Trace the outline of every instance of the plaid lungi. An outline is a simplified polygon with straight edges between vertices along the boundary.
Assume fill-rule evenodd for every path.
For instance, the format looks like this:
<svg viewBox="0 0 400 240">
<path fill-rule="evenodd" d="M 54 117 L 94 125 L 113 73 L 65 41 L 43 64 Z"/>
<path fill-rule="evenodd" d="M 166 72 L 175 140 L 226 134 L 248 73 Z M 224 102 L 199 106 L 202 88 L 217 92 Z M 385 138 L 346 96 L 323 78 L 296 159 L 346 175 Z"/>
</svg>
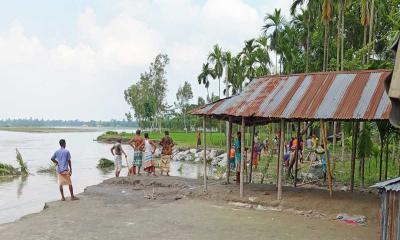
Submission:
<svg viewBox="0 0 400 240">
<path fill-rule="evenodd" d="M 134 151 L 133 162 L 133 166 L 136 166 L 140 168 L 142 166 L 143 158 L 143 152 L 141 151 Z"/>
<path fill-rule="evenodd" d="M 150 152 L 144 152 L 144 158 L 143 156 L 144 164 L 144 168 L 145 170 L 150 167 L 154 167 L 155 165 L 155 161 L 153 159 L 152 153 Z"/>
</svg>

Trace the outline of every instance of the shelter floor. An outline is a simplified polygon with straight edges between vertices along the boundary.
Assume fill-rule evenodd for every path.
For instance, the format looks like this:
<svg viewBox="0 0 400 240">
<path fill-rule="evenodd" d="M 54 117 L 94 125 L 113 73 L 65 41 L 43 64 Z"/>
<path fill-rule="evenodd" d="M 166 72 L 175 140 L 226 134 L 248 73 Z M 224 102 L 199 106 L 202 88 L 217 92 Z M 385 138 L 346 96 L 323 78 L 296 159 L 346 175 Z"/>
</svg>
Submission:
<svg viewBox="0 0 400 240">
<path fill-rule="evenodd" d="M 158 239 L 301 239 L 376 239 L 378 235 L 378 227 L 375 221 L 369 221 L 367 225 L 361 226 L 348 225 L 329 219 L 329 213 L 319 216 L 309 216 L 296 214 L 290 211 L 263 210 L 249 209 L 247 203 L 258 204 L 257 200 L 268 202 L 270 206 L 278 203 L 271 198 L 275 198 L 272 186 L 258 185 L 246 186 L 246 198 L 238 199 L 232 196 L 237 194 L 237 185 L 223 185 L 216 181 L 210 181 L 209 193 L 203 193 L 200 181 L 183 179 L 171 177 L 144 177 L 138 177 L 111 179 L 101 184 L 87 188 L 78 201 L 54 202 L 48 203 L 43 211 L 37 214 L 31 214 L 13 223 L 0 225 L 0 239 Z M 284 189 L 284 200 L 277 208 L 284 209 L 294 202 L 301 203 L 301 206 L 317 207 L 316 211 L 321 211 L 323 207 L 334 212 L 341 206 L 345 208 L 349 204 L 362 206 L 359 211 L 363 211 L 364 202 L 358 203 L 358 198 L 347 197 L 339 193 L 335 195 L 338 199 L 330 199 L 326 192 Z M 322 197 L 318 205 L 316 200 L 310 201 L 311 197 L 323 195 L 324 192 L 327 197 Z M 376 195 L 368 194 L 375 197 L 375 201 L 369 203 L 370 207 L 376 209 Z M 265 195 L 265 191 L 269 191 L 270 195 Z M 340 206 L 331 206 L 343 202 Z M 242 207 L 237 203 L 242 202 Z"/>
</svg>

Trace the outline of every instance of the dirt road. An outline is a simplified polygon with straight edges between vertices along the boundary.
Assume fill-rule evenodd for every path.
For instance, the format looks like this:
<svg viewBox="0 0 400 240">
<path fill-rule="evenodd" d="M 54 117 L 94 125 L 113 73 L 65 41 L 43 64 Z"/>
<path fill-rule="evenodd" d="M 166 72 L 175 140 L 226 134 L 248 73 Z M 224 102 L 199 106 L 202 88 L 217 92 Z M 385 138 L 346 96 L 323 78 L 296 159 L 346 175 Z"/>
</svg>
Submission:
<svg viewBox="0 0 400 240">
<path fill-rule="evenodd" d="M 286 212 L 277 212 L 265 210 L 257 210 L 238 207 L 223 201 L 202 195 L 200 186 L 197 181 L 183 180 L 172 178 L 164 178 L 150 179 L 143 177 L 139 180 L 111 180 L 96 186 L 89 187 L 80 197 L 80 201 L 52 202 L 47 204 L 47 208 L 40 213 L 29 215 L 13 223 L 0 225 L 0 239 L 147 239 L 277 239 L 327 239 L 376 239 L 378 230 L 375 223 L 364 226 L 353 226 L 327 219 L 296 215 Z"/>
</svg>

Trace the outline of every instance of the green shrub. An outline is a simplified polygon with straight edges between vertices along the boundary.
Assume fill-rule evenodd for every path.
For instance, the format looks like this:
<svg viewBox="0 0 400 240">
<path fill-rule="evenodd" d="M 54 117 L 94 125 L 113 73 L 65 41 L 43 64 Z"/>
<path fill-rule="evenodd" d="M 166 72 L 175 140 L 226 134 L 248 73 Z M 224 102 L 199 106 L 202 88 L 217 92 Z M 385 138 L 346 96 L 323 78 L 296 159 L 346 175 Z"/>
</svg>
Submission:
<svg viewBox="0 0 400 240">
<path fill-rule="evenodd" d="M 105 158 L 101 158 L 98 162 L 97 168 L 102 168 L 100 169 L 106 168 L 110 168 L 114 167 L 114 162 L 111 160 Z"/>
<path fill-rule="evenodd" d="M 17 175 L 19 174 L 18 170 L 11 165 L 10 164 L 6 164 L 0 163 L 0 176 L 6 176 Z"/>
<path fill-rule="evenodd" d="M 17 148 L 16 150 L 16 159 L 20 167 L 20 169 L 21 173 L 26 175 L 29 174 L 28 169 L 26 162 L 24 162 L 21 154 Z"/>
<path fill-rule="evenodd" d="M 56 171 L 56 165 L 52 163 L 51 163 L 47 166 L 49 167 L 42 167 L 36 172 L 39 173 L 54 173 L 55 175 Z"/>
</svg>

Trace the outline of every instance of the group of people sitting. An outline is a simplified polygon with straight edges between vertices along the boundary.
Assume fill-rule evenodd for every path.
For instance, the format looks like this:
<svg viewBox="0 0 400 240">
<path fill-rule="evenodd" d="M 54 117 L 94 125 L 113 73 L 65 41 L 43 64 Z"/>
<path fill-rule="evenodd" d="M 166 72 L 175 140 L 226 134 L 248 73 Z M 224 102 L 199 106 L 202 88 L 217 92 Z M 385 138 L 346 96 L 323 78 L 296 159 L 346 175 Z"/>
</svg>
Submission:
<svg viewBox="0 0 400 240">
<path fill-rule="evenodd" d="M 172 154 L 172 150 L 175 143 L 169 135 L 169 131 L 165 131 L 165 135 L 160 142 L 155 141 L 149 139 L 149 134 L 147 133 L 144 134 L 144 138 L 141 137 L 141 130 L 137 130 L 135 136 L 128 142 L 130 146 L 134 149 L 134 153 L 131 161 L 127 161 L 128 167 L 128 175 L 140 175 L 140 170 L 143 166 L 145 171 L 148 175 L 152 174 L 154 176 L 156 175 L 155 170 L 156 162 L 153 157 L 153 156 L 158 145 L 162 147 L 161 156 L 159 164 L 161 176 L 165 173 L 169 177 L 170 167 L 170 163 Z M 115 158 L 115 176 L 118 177 L 122 168 L 122 156 L 123 154 L 127 160 L 127 154 L 122 147 L 122 140 L 118 139 L 117 143 L 113 145 L 111 149 L 111 153 Z"/>
</svg>

